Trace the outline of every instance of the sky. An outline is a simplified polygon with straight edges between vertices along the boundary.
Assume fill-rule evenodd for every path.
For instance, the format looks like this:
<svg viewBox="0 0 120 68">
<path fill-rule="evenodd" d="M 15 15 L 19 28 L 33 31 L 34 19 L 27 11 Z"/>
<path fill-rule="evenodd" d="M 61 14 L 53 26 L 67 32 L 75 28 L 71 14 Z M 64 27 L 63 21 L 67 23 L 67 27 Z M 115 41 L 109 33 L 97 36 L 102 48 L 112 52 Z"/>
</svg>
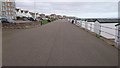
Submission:
<svg viewBox="0 0 120 68">
<path fill-rule="evenodd" d="M 81 18 L 117 18 L 118 16 L 118 1 L 120 0 L 94 0 L 96 1 L 92 0 L 28 0 L 22 1 L 20 0 L 16 0 L 16 7 L 21 9 L 28 10 L 34 12 L 49 14 L 53 14 L 53 13 L 61 15 L 74 16 Z"/>
</svg>

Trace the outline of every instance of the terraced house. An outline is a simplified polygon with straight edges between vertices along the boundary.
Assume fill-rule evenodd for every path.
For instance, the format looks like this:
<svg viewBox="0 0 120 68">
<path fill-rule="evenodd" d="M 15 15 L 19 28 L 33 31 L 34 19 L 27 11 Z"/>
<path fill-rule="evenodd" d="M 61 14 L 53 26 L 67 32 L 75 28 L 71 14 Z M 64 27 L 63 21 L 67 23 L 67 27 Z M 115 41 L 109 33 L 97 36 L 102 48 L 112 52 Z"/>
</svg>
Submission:
<svg viewBox="0 0 120 68">
<path fill-rule="evenodd" d="M 1 12 L 1 16 L 4 17 L 12 19 L 16 19 L 16 15 L 15 8 L 16 7 L 15 4 L 15 0 L 3 0 L 1 3 L 1 10 L 2 8 Z"/>
</svg>

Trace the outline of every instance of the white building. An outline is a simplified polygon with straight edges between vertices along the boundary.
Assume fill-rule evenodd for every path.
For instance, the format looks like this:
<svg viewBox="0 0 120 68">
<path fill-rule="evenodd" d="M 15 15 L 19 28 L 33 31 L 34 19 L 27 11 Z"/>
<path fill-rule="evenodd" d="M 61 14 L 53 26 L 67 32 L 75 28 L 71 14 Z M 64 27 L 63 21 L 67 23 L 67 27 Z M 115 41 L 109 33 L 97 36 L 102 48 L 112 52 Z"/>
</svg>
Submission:
<svg viewBox="0 0 120 68">
<path fill-rule="evenodd" d="M 16 13 L 17 17 L 32 17 L 32 16 L 29 11 L 25 10 L 17 9 L 16 7 Z"/>
<path fill-rule="evenodd" d="M 16 9 L 16 16 L 18 17 L 22 17 L 21 12 L 21 10 L 20 9 Z"/>
<path fill-rule="evenodd" d="M 32 16 L 29 11 L 25 11 L 25 16 L 28 17 L 32 17 Z"/>
</svg>

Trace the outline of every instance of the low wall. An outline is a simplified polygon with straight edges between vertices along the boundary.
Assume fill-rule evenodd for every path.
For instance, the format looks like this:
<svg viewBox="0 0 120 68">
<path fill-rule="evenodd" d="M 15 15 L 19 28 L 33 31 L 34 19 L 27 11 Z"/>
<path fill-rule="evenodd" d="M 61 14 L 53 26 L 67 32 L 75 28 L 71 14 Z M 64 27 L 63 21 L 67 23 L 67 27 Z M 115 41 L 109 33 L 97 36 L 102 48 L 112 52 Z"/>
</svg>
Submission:
<svg viewBox="0 0 120 68">
<path fill-rule="evenodd" d="M 40 22 L 32 22 L 28 23 L 30 22 L 26 22 L 24 23 L 4 23 L 2 24 L 2 28 L 9 29 L 24 29 L 34 27 L 36 26 L 40 26 Z"/>
</svg>

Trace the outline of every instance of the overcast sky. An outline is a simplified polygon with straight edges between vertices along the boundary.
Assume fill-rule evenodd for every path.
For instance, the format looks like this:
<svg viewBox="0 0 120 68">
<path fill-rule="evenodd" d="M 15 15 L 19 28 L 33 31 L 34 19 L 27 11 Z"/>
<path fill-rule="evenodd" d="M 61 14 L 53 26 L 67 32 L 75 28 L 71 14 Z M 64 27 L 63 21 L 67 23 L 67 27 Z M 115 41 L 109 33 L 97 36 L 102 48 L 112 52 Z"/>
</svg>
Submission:
<svg viewBox="0 0 120 68">
<path fill-rule="evenodd" d="M 95 0 L 97 1 L 89 0 L 68 0 L 70 1 L 66 0 L 65 1 L 63 0 L 27 0 L 23 1 L 19 0 L 16 0 L 16 4 L 17 8 L 19 8 L 27 10 L 34 12 L 36 12 L 48 14 L 54 13 L 57 14 L 72 16 L 88 18 L 88 17 L 92 18 L 95 17 L 99 18 L 98 17 L 106 18 L 110 17 L 108 18 L 117 18 L 118 16 L 118 0 Z"/>
</svg>

